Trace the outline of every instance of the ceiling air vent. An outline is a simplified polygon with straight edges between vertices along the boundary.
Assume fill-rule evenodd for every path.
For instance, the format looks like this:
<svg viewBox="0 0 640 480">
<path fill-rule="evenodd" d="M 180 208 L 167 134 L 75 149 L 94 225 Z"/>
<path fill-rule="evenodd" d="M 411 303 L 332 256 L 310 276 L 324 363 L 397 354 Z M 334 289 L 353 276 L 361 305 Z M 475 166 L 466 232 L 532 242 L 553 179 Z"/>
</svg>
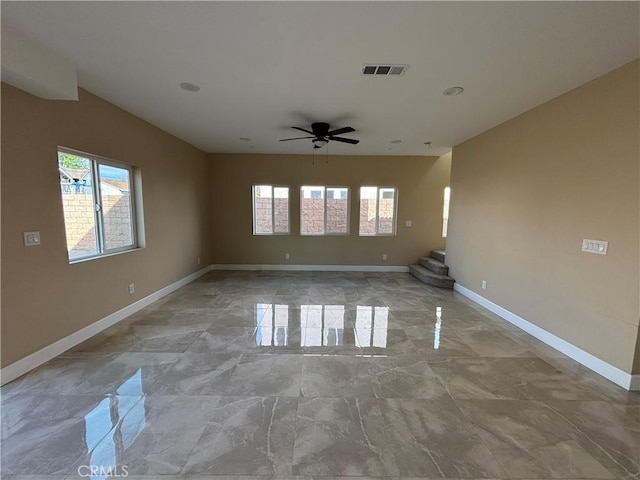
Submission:
<svg viewBox="0 0 640 480">
<path fill-rule="evenodd" d="M 403 75 L 408 67 L 408 65 L 394 65 L 388 64 L 372 65 L 368 64 L 363 66 L 362 73 L 364 75 Z"/>
</svg>

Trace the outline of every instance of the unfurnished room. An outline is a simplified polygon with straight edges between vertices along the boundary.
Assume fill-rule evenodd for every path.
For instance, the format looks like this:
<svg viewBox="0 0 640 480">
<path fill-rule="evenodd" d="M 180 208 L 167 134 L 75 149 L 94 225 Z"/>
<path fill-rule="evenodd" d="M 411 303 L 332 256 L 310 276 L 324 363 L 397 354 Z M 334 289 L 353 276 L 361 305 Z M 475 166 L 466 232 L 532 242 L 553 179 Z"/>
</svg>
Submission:
<svg viewBox="0 0 640 480">
<path fill-rule="evenodd" d="M 163 480 L 640 479 L 640 2 L 202 1 L 1 1 L 1 249 L 0 478 L 10 480 Z"/>
</svg>

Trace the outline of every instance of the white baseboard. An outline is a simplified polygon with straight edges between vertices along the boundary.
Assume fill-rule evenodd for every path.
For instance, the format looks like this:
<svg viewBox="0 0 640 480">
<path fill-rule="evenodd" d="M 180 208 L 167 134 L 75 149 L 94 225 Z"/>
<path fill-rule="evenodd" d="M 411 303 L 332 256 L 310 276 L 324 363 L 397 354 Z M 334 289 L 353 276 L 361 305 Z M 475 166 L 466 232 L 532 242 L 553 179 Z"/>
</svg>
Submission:
<svg viewBox="0 0 640 480">
<path fill-rule="evenodd" d="M 216 264 L 211 266 L 211 270 L 230 270 L 253 271 L 314 271 L 337 272 L 397 272 L 402 273 L 410 271 L 407 265 L 382 266 L 372 265 L 300 265 L 278 264 Z"/>
<path fill-rule="evenodd" d="M 453 287 L 456 291 L 540 340 L 602 376 L 622 387 L 631 391 L 640 391 L 640 375 L 631 375 L 570 343 L 530 322 L 461 285 L 457 282 Z"/>
<path fill-rule="evenodd" d="M 5 367 L 0 370 L 0 384 L 3 385 L 19 377 L 70 349 L 149 305 L 185 285 L 193 281 L 211 270 L 210 265 L 173 283 L 123 308 L 31 354 Z"/>
</svg>

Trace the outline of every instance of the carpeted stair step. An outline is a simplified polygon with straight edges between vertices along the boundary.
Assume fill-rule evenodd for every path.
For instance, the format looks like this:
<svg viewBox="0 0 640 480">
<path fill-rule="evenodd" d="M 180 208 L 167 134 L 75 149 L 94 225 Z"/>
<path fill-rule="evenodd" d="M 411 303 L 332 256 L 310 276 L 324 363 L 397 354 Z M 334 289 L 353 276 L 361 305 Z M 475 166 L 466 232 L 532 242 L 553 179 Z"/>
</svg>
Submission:
<svg viewBox="0 0 640 480">
<path fill-rule="evenodd" d="M 441 275 L 433 272 L 418 264 L 409 265 L 409 273 L 424 283 L 429 285 L 441 288 L 453 289 L 455 281 L 454 279 L 446 275 Z"/>
<path fill-rule="evenodd" d="M 449 267 L 440 261 L 436 260 L 435 258 L 427 257 L 420 257 L 419 262 L 420 265 L 433 272 L 440 275 L 448 275 L 449 271 Z"/>
<path fill-rule="evenodd" d="M 446 252 L 443 250 L 433 250 L 430 252 L 430 256 L 436 260 L 442 263 L 446 263 L 445 256 L 446 258 Z"/>
</svg>

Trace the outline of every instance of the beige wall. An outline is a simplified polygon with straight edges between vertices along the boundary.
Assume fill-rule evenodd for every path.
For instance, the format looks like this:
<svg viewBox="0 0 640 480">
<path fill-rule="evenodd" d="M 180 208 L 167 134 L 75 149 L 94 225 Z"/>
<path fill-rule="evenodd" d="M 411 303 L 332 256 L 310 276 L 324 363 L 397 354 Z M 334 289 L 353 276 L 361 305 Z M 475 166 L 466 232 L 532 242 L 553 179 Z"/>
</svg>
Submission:
<svg viewBox="0 0 640 480">
<path fill-rule="evenodd" d="M 314 166 L 311 156 L 277 155 L 212 155 L 213 161 L 211 175 L 213 228 L 212 259 L 214 264 L 287 264 L 407 265 L 434 248 L 443 248 L 445 239 L 441 238 L 443 190 L 448 184 L 450 169 L 450 156 L 436 157 L 375 157 L 353 156 L 329 157 L 328 163 L 317 157 Z M 349 186 L 351 190 L 350 236 L 300 236 L 299 189 L 303 185 Z M 251 188 L 252 184 L 267 184 L 288 185 L 291 189 L 291 234 L 287 236 L 253 236 L 252 231 L 252 215 Z M 359 186 L 395 186 L 398 190 L 398 218 L 397 237 L 358 237 L 358 206 Z M 412 228 L 405 227 L 405 220 L 412 220 Z M 382 254 L 388 254 L 388 261 L 382 262 Z M 289 261 L 285 261 L 285 252 L 292 256 Z"/>
<path fill-rule="evenodd" d="M 206 154 L 101 99 L 81 90 L 79 102 L 47 101 L 2 84 L 2 307 L 2 367 L 10 364 L 189 274 L 210 263 L 209 161 Z M 143 188 L 146 249 L 72 265 L 68 264 L 56 151 L 58 145 L 115 159 L 141 167 Z M 42 246 L 26 248 L 22 244 L 22 231 L 40 230 Z M 128 283 L 136 283 L 135 295 L 128 295 Z M 201 266 L 195 261 L 201 256 Z"/>
<path fill-rule="evenodd" d="M 461 144 L 454 148 L 451 179 L 452 199 L 447 255 L 452 274 L 460 284 L 628 373 L 640 373 L 640 358 L 632 369 L 638 335 L 640 284 L 639 194 L 640 132 L 639 108 L 640 62 L 636 61 L 584 85 Z M 605 256 L 580 252 L 582 238 L 609 240 L 609 253 Z M 487 290 L 480 289 L 483 278 L 488 282 Z"/>
</svg>

